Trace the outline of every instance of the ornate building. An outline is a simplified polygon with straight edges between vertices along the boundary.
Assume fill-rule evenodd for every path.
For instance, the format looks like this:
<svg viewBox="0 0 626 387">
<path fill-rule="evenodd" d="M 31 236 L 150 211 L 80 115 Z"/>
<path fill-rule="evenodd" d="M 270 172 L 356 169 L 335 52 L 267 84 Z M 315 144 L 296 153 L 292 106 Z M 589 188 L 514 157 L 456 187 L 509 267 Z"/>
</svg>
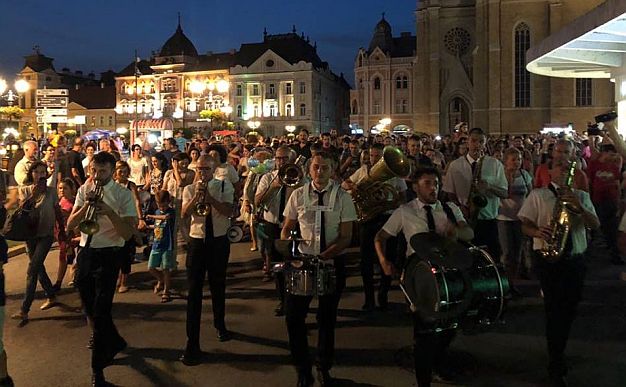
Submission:
<svg viewBox="0 0 626 387">
<path fill-rule="evenodd" d="M 360 48 L 355 61 L 355 88 L 350 93 L 351 108 L 350 121 L 353 129 L 363 129 L 367 131 L 378 125 L 380 120 L 384 118 L 391 119 L 391 128 L 415 128 L 413 113 L 413 96 L 415 92 L 415 83 L 413 79 L 413 68 L 415 57 L 416 42 L 415 37 L 409 32 L 402 32 L 399 37 L 392 37 L 392 28 L 382 15 L 382 19 L 377 23 L 368 48 Z"/>
<path fill-rule="evenodd" d="M 131 128 L 149 132 L 153 131 L 167 137 L 174 128 L 207 127 L 211 123 L 198 120 L 200 110 L 222 110 L 234 124 L 234 128 L 245 131 L 249 120 L 259 121 L 261 132 L 267 135 L 283 135 L 286 125 L 318 133 L 334 127 L 346 126 L 348 86 L 344 79 L 333 74 L 327 63 L 320 60 L 315 46 L 294 31 L 288 34 L 270 35 L 265 32 L 263 42 L 259 43 L 242 44 L 239 51 L 199 54 L 193 44 L 183 32 L 180 23 L 175 32 L 165 43 L 159 52 L 149 60 L 130 64 L 116 76 L 118 123 L 132 123 Z"/>
<path fill-rule="evenodd" d="M 550 123 L 573 123 L 578 130 L 584 130 L 592 117 L 613 107 L 613 85 L 606 79 L 561 79 L 544 77 L 529 73 L 526 69 L 525 53 L 530 47 L 604 1 L 602 0 L 543 0 L 527 1 L 505 0 L 418 0 L 416 15 L 417 45 L 417 58 L 413 73 L 415 81 L 413 109 L 416 129 L 433 133 L 447 133 L 459 122 L 469 122 L 470 126 L 482 127 L 492 133 L 533 133 Z"/>
</svg>

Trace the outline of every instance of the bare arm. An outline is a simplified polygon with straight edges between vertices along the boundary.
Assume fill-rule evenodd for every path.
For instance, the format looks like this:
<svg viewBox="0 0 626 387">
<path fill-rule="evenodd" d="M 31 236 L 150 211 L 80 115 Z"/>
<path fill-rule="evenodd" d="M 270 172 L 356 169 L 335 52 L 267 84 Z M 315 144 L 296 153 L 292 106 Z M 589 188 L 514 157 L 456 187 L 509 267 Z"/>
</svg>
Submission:
<svg viewBox="0 0 626 387">
<path fill-rule="evenodd" d="M 374 245 L 381 267 L 386 275 L 390 276 L 394 274 L 395 270 L 393 263 L 387 260 L 385 253 L 385 248 L 387 240 L 392 236 L 382 229 L 375 235 Z"/>
<path fill-rule="evenodd" d="M 339 229 L 339 234 L 336 239 L 332 242 L 330 244 L 325 251 L 321 252 L 320 256 L 325 259 L 333 258 L 342 252 L 345 248 L 349 247 L 351 241 L 352 235 L 352 228 L 353 222 L 341 222 Z"/>
<path fill-rule="evenodd" d="M 286 240 L 290 238 L 291 232 L 291 231 L 296 230 L 295 229 L 297 225 L 297 220 L 293 219 L 285 219 L 284 225 L 281 231 L 280 239 Z"/>
</svg>

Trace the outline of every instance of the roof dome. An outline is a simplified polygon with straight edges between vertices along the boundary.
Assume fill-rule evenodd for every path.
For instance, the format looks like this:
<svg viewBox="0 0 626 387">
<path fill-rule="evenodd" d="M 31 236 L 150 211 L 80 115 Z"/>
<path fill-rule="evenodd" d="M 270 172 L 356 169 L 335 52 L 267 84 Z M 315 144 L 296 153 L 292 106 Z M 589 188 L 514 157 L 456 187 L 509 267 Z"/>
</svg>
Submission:
<svg viewBox="0 0 626 387">
<path fill-rule="evenodd" d="M 374 33 L 370 42 L 368 51 L 371 52 L 378 46 L 382 51 L 387 52 L 391 52 L 393 43 L 391 28 L 390 24 L 386 20 L 383 13 L 381 20 L 377 24 L 374 30 Z"/>
<path fill-rule="evenodd" d="M 165 43 L 162 47 L 160 51 L 160 56 L 175 56 L 179 55 L 194 56 L 198 56 L 198 52 L 193 44 L 186 36 L 183 32 L 180 23 L 179 23 L 177 28 L 175 32 Z"/>
</svg>

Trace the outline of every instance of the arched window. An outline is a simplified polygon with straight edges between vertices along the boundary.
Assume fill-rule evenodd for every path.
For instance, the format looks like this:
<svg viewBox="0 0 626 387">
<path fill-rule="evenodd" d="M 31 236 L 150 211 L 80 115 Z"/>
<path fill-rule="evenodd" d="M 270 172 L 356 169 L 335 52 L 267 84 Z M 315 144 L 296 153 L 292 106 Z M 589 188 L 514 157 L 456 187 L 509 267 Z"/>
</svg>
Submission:
<svg viewBox="0 0 626 387">
<path fill-rule="evenodd" d="M 274 105 L 270 105 L 269 108 L 269 116 L 272 117 L 276 116 L 276 106 Z"/>
<path fill-rule="evenodd" d="M 356 100 L 354 100 L 352 104 L 352 114 L 358 114 L 358 104 Z"/>
<path fill-rule="evenodd" d="M 306 114 L 306 105 L 304 104 L 300 104 L 300 116 L 305 116 Z"/>
<path fill-rule="evenodd" d="M 237 105 L 236 108 L 236 113 L 237 117 L 241 118 L 243 114 L 242 113 L 242 107 L 241 105 Z"/>
<path fill-rule="evenodd" d="M 397 76 L 396 79 L 396 89 L 401 89 L 402 87 L 402 78 L 399 76 Z"/>
<path fill-rule="evenodd" d="M 402 87 L 403 89 L 407 89 L 408 87 L 408 78 L 407 76 L 403 76 L 402 79 Z"/>
<path fill-rule="evenodd" d="M 526 23 L 520 23 L 515 27 L 514 34 L 515 39 L 514 44 L 515 45 L 514 52 L 515 57 L 514 62 L 515 94 L 515 107 L 530 107 L 531 98 L 530 91 L 531 87 L 530 74 L 526 69 L 526 53 L 530 46 L 530 29 Z"/>
<path fill-rule="evenodd" d="M 253 107 L 253 117 L 258 117 L 259 115 L 259 111 L 258 106 L 256 103 Z"/>
<path fill-rule="evenodd" d="M 381 88 L 381 82 L 379 77 L 375 77 L 374 80 L 374 89 L 376 90 L 380 90 Z"/>
<path fill-rule="evenodd" d="M 286 104 L 285 108 L 286 116 L 292 116 L 292 105 L 290 104 Z"/>
<path fill-rule="evenodd" d="M 242 91 L 243 89 L 241 84 L 237 84 L 236 87 L 236 96 L 242 96 Z"/>
</svg>

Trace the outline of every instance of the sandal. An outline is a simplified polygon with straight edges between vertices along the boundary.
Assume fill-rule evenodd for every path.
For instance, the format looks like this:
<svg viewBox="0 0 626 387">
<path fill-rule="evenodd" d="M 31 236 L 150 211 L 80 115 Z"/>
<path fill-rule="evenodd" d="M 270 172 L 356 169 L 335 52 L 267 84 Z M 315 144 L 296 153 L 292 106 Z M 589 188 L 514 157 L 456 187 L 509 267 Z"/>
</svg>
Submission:
<svg viewBox="0 0 626 387">
<path fill-rule="evenodd" d="M 157 282 L 157 283 L 154 288 L 154 294 L 158 294 L 163 288 L 161 286 L 160 282 Z"/>
<path fill-rule="evenodd" d="M 170 294 L 168 293 L 163 293 L 161 297 L 161 303 L 166 303 L 171 301 L 172 300 Z"/>
</svg>

